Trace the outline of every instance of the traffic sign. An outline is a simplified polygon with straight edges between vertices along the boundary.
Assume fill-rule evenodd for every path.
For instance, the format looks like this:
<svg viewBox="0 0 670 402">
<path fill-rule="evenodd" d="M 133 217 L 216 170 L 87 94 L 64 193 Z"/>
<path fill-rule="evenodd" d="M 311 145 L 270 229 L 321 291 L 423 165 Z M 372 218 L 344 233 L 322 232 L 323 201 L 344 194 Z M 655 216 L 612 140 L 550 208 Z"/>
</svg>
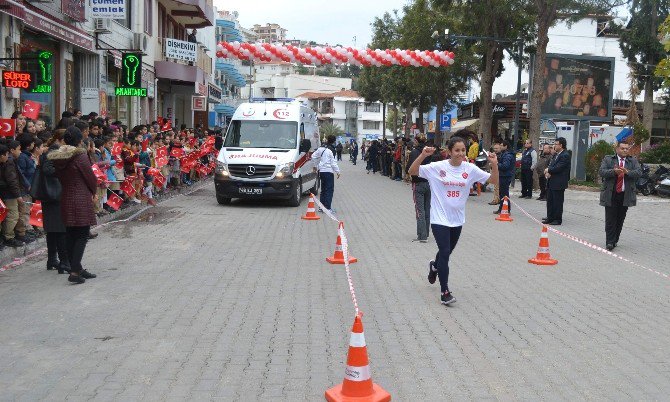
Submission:
<svg viewBox="0 0 670 402">
<path fill-rule="evenodd" d="M 451 115 L 449 114 L 445 114 L 441 115 L 440 127 L 440 131 L 450 131 L 451 129 Z"/>
</svg>

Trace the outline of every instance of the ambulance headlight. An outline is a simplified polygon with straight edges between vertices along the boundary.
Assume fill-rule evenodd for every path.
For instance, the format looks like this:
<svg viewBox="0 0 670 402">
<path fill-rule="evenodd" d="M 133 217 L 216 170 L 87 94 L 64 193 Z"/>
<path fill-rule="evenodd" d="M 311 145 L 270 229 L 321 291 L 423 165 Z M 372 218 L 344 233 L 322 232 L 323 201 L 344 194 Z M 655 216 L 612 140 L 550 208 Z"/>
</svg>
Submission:
<svg viewBox="0 0 670 402">
<path fill-rule="evenodd" d="M 226 164 L 221 162 L 217 160 L 216 163 L 215 173 L 219 175 L 221 175 L 227 177 L 229 176 L 229 173 Z"/>
<path fill-rule="evenodd" d="M 278 179 L 289 177 L 293 174 L 293 172 L 295 165 L 294 163 L 288 163 L 279 166 L 279 170 L 275 177 L 280 178 Z"/>
</svg>

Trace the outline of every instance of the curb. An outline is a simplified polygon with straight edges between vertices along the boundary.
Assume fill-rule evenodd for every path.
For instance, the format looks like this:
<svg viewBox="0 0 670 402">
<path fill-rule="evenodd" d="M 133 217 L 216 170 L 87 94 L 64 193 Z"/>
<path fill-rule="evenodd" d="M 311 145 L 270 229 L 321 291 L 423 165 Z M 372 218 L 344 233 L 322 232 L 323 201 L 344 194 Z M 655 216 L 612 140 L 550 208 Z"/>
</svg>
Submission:
<svg viewBox="0 0 670 402">
<path fill-rule="evenodd" d="M 18 248 L 6 247 L 0 250 L 0 273 L 4 267 L 33 254 L 38 250 L 46 247 L 46 237 L 44 236 L 39 238 L 35 241 Z M 135 204 L 112 214 L 97 218 L 97 226 L 92 228 L 94 232 L 98 230 L 100 226 L 116 221 L 127 219 L 145 208 L 152 208 L 147 204 Z M 182 195 L 185 195 L 200 189 L 211 182 L 212 176 L 209 176 L 204 179 L 199 181 L 194 185 L 190 187 L 184 187 L 161 194 L 154 197 L 157 203 Z"/>
</svg>

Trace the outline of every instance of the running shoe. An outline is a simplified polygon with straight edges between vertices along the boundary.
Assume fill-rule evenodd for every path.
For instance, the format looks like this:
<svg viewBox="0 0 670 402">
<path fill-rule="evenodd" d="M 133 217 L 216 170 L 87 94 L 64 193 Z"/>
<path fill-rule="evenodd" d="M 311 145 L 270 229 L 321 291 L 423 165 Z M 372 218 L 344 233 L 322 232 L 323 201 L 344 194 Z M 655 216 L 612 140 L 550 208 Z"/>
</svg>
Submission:
<svg viewBox="0 0 670 402">
<path fill-rule="evenodd" d="M 429 269 L 428 280 L 430 284 L 434 284 L 436 280 L 438 272 L 435 266 L 435 264 L 434 260 L 430 260 L 429 263 Z"/>
<path fill-rule="evenodd" d="M 444 305 L 448 305 L 456 301 L 455 296 L 454 298 L 450 291 L 447 291 L 441 295 L 441 303 Z"/>
</svg>

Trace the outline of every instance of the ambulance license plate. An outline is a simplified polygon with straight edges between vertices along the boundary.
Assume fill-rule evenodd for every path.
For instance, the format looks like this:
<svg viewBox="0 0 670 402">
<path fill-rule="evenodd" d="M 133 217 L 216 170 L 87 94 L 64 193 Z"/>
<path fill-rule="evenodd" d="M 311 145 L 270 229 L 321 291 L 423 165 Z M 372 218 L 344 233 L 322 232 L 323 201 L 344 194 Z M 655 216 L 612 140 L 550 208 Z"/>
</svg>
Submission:
<svg viewBox="0 0 670 402">
<path fill-rule="evenodd" d="M 239 189 L 239 193 L 243 194 L 252 195 L 261 195 L 262 193 L 262 188 L 254 188 L 244 187 L 240 187 Z"/>
</svg>

